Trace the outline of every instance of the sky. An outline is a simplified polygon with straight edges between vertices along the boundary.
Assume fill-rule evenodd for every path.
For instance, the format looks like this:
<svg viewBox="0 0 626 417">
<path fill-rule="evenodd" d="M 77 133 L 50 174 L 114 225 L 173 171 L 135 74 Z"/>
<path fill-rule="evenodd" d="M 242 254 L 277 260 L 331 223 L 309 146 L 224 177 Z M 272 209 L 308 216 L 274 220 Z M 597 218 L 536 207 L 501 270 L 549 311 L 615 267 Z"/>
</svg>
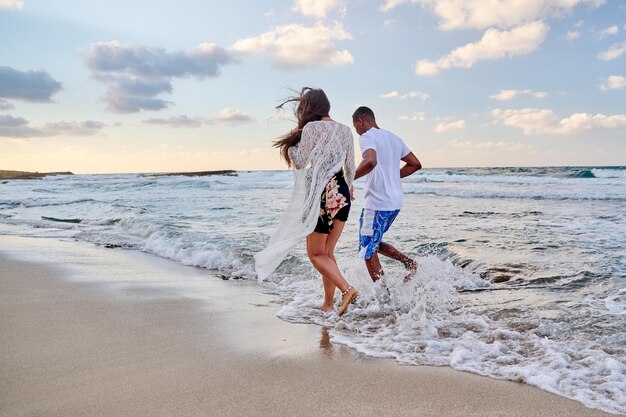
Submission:
<svg viewBox="0 0 626 417">
<path fill-rule="evenodd" d="M 505 166 L 577 166 L 626 165 L 626 2 L 619 0 L 331 0 L 248 1 L 166 0 L 154 1 L 0 0 L 0 169 L 46 172 L 107 173 L 286 169 L 272 142 L 295 126 L 293 112 L 274 108 L 286 97 L 305 86 L 323 88 L 331 102 L 331 118 L 350 126 L 353 111 L 363 104 L 373 109 L 379 126 L 400 135 L 426 168 Z"/>
</svg>

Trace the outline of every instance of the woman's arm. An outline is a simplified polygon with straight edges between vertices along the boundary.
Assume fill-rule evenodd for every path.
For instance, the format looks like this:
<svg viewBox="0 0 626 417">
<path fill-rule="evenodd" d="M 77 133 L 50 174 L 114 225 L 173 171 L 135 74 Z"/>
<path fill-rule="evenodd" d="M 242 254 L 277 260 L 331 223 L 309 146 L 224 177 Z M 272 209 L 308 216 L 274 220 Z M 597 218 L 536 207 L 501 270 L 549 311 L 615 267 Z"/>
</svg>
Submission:
<svg viewBox="0 0 626 417">
<path fill-rule="evenodd" d="M 301 133 L 301 138 L 299 143 L 289 148 L 288 152 L 292 162 L 293 166 L 297 169 L 303 169 L 307 165 L 309 156 L 311 152 L 311 142 L 310 132 L 305 125 Z"/>
</svg>

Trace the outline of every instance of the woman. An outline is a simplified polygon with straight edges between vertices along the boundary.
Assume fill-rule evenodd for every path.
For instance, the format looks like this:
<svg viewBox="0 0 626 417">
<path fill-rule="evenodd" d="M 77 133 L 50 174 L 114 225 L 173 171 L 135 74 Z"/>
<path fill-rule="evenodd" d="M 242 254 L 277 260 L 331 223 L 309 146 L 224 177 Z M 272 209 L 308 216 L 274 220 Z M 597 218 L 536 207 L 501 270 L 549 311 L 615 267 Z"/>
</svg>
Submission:
<svg viewBox="0 0 626 417">
<path fill-rule="evenodd" d="M 296 115 L 298 123 L 296 128 L 274 142 L 289 167 L 293 166 L 295 180 L 291 200 L 266 248 L 255 255 L 255 266 L 260 282 L 277 268 L 289 251 L 306 237 L 308 257 L 315 268 L 322 274 L 324 293 L 323 311 L 333 311 L 335 287 L 342 292 L 342 300 L 338 315 L 342 316 L 358 296 L 358 291 L 349 284 L 340 272 L 335 260 L 334 249 L 344 227 L 351 205 L 350 193 L 355 171 L 353 138 L 350 128 L 331 119 L 329 115 L 330 103 L 322 89 L 302 88 L 300 95 L 289 99 L 276 108 L 282 108 L 286 103 L 297 102 Z"/>
</svg>

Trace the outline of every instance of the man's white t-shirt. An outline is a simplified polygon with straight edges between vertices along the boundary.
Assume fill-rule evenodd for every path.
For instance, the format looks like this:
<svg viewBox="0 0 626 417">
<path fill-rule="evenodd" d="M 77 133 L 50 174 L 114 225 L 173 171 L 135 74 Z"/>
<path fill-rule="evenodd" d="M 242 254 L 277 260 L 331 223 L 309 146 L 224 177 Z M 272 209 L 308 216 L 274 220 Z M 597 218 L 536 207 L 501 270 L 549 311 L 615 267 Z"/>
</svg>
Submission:
<svg viewBox="0 0 626 417">
<path fill-rule="evenodd" d="M 364 208 L 381 211 L 399 210 L 402 205 L 402 188 L 400 176 L 400 160 L 409 154 L 410 150 L 400 137 L 386 130 L 377 128 L 371 128 L 360 137 L 361 154 L 370 148 L 377 152 L 377 165 L 370 173 L 365 176 L 365 189 Z"/>
</svg>

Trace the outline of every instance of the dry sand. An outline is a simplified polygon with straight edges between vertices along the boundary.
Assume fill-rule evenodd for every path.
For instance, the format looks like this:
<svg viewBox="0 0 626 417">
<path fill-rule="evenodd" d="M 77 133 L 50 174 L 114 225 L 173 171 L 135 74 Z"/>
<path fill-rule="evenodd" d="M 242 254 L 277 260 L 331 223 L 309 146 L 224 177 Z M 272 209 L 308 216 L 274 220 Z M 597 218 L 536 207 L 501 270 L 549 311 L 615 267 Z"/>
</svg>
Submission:
<svg viewBox="0 0 626 417">
<path fill-rule="evenodd" d="M 255 282 L 223 281 L 198 268 L 186 267 L 148 255 L 118 250 L 106 250 L 79 243 L 0 236 L 0 416 L 421 416 L 605 416 L 578 403 L 519 383 L 495 380 L 442 367 L 402 366 L 393 361 L 369 358 L 342 346 L 331 345 L 323 327 L 285 323 L 275 316 L 279 307 L 270 295 L 261 294 Z"/>
</svg>

